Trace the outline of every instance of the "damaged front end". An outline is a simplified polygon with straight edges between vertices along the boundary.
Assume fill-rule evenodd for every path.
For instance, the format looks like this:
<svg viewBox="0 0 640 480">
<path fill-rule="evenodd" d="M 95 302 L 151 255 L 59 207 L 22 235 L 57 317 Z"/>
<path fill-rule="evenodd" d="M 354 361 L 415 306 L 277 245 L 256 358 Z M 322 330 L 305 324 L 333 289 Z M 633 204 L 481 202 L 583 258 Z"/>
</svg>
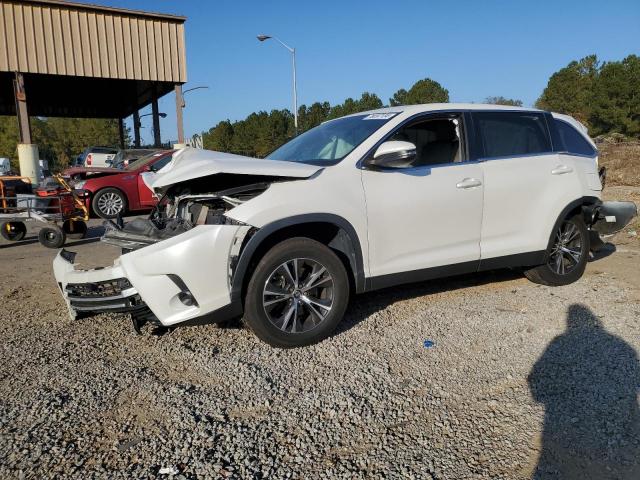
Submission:
<svg viewBox="0 0 640 480">
<path fill-rule="evenodd" d="M 163 326 L 221 321 L 242 314 L 241 305 L 231 301 L 231 288 L 235 267 L 246 243 L 257 230 L 254 226 L 240 222 L 227 215 L 234 208 L 258 197 L 275 183 L 308 178 L 320 168 L 292 165 L 288 162 L 263 161 L 224 154 L 186 149 L 169 164 L 168 173 L 159 171 L 149 186 L 162 198 L 147 219 L 140 218 L 127 222 L 106 222 L 103 242 L 120 247 L 123 253 L 110 267 L 82 270 L 75 267 L 75 253 L 62 250 L 54 260 L 54 275 L 73 318 L 78 314 L 105 312 L 130 312 L 137 330 L 143 321 L 151 321 Z"/>
<path fill-rule="evenodd" d="M 226 216 L 226 212 L 263 193 L 277 179 L 260 177 L 237 179 L 238 175 L 228 175 L 205 182 L 201 179 L 174 186 L 163 196 L 148 219 L 137 218 L 125 224 L 121 221 L 105 221 L 105 233 L 102 238 L 103 242 L 120 247 L 127 251 L 135 250 L 181 234 L 201 225 L 243 225 L 233 219 Z M 240 181 L 244 184 L 215 191 L 210 191 L 218 185 L 228 185 Z"/>
</svg>

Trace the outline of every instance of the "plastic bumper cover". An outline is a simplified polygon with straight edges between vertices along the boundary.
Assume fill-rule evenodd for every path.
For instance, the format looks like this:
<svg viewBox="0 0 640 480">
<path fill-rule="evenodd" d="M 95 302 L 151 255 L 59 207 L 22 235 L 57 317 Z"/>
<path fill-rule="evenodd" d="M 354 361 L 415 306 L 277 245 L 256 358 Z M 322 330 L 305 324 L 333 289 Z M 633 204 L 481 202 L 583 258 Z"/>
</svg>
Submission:
<svg viewBox="0 0 640 480">
<path fill-rule="evenodd" d="M 637 216 L 637 207 L 634 202 L 612 201 L 605 201 L 597 207 L 594 220 L 590 228 L 601 235 L 609 235 L 617 232 L 621 230 L 631 221 L 633 217 Z"/>
<path fill-rule="evenodd" d="M 148 307 L 162 325 L 168 326 L 176 324 L 192 322 L 197 318 L 228 307 L 231 302 L 229 282 L 230 270 L 230 258 L 232 249 L 250 227 L 227 225 L 202 225 L 182 234 L 123 255 L 111 267 L 88 270 L 76 270 L 73 265 L 74 253 L 62 250 L 56 257 L 53 264 L 55 277 L 73 318 L 77 312 L 128 311 L 134 312 Z"/>
</svg>

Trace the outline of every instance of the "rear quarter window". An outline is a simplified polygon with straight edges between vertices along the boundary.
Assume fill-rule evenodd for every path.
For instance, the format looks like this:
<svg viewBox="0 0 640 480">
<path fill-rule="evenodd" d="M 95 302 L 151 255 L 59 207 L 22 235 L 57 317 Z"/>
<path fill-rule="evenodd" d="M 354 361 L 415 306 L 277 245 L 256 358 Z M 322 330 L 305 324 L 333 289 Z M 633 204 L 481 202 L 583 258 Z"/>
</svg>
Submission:
<svg viewBox="0 0 640 480">
<path fill-rule="evenodd" d="M 551 151 L 551 143 L 543 114 L 534 112 L 473 112 L 473 119 L 477 135 L 483 145 L 484 157 L 498 157 L 545 153 Z"/>
<path fill-rule="evenodd" d="M 568 123 L 561 120 L 555 119 L 554 122 L 562 143 L 561 150 L 572 154 L 592 156 L 596 153 L 595 149 L 592 146 L 584 137 L 584 136 Z"/>
</svg>

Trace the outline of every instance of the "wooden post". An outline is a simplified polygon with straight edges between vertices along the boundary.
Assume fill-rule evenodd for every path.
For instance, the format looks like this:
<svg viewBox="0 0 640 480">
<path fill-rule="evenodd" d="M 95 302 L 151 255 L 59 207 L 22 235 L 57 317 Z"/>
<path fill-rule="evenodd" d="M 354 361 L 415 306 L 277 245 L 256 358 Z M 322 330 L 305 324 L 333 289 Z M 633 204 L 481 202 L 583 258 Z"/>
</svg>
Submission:
<svg viewBox="0 0 640 480">
<path fill-rule="evenodd" d="M 125 148 L 124 126 L 124 122 L 122 118 L 119 118 L 118 120 L 119 132 L 119 136 L 120 148 L 124 150 Z"/>
<path fill-rule="evenodd" d="M 154 91 L 152 102 L 152 113 L 153 123 L 154 143 L 154 147 L 158 148 L 161 147 L 161 141 L 160 128 L 159 115 L 157 94 Z"/>
<path fill-rule="evenodd" d="M 16 111 L 19 129 L 19 141 L 23 144 L 31 144 L 32 142 L 30 122 L 28 112 L 26 93 L 24 85 L 24 79 L 22 73 L 16 71 L 14 82 L 14 91 L 16 106 Z"/>
<path fill-rule="evenodd" d="M 140 146 L 140 122 L 139 111 L 135 110 L 133 114 L 134 132 L 134 144 L 135 148 L 139 148 Z"/>
<path fill-rule="evenodd" d="M 176 108 L 177 127 L 178 141 L 179 144 L 184 144 L 185 139 L 184 137 L 183 114 L 184 101 L 182 95 L 182 86 L 179 84 L 175 84 Z"/>
</svg>

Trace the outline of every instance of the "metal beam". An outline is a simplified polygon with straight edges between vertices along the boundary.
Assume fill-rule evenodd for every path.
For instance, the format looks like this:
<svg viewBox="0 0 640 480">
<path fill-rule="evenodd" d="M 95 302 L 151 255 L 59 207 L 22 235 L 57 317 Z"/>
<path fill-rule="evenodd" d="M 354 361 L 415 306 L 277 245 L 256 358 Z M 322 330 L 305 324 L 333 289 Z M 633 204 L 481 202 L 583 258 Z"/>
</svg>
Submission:
<svg viewBox="0 0 640 480">
<path fill-rule="evenodd" d="M 22 73 L 16 71 L 14 82 L 13 80 L 14 88 L 14 93 L 16 105 L 16 109 L 19 131 L 19 141 L 23 144 L 31 144 L 32 141 L 30 121 L 28 113 L 27 100 L 24 84 L 24 79 Z"/>
<path fill-rule="evenodd" d="M 183 144 L 185 140 L 184 135 L 183 116 L 184 100 L 182 94 L 182 86 L 179 84 L 175 84 L 176 107 L 177 129 L 178 139 L 178 143 Z"/>
<path fill-rule="evenodd" d="M 156 93 L 154 91 L 154 95 L 152 101 L 152 111 L 153 125 L 154 143 L 154 147 L 158 148 L 161 147 L 161 142 L 160 125 L 159 118 L 158 101 Z"/>
<path fill-rule="evenodd" d="M 124 150 L 125 148 L 125 141 L 124 122 L 122 118 L 119 118 L 118 121 L 119 132 L 119 136 L 120 148 Z"/>
<path fill-rule="evenodd" d="M 134 134 L 134 144 L 135 148 L 139 148 L 140 146 L 140 122 L 139 111 L 135 110 L 133 114 Z"/>
</svg>

